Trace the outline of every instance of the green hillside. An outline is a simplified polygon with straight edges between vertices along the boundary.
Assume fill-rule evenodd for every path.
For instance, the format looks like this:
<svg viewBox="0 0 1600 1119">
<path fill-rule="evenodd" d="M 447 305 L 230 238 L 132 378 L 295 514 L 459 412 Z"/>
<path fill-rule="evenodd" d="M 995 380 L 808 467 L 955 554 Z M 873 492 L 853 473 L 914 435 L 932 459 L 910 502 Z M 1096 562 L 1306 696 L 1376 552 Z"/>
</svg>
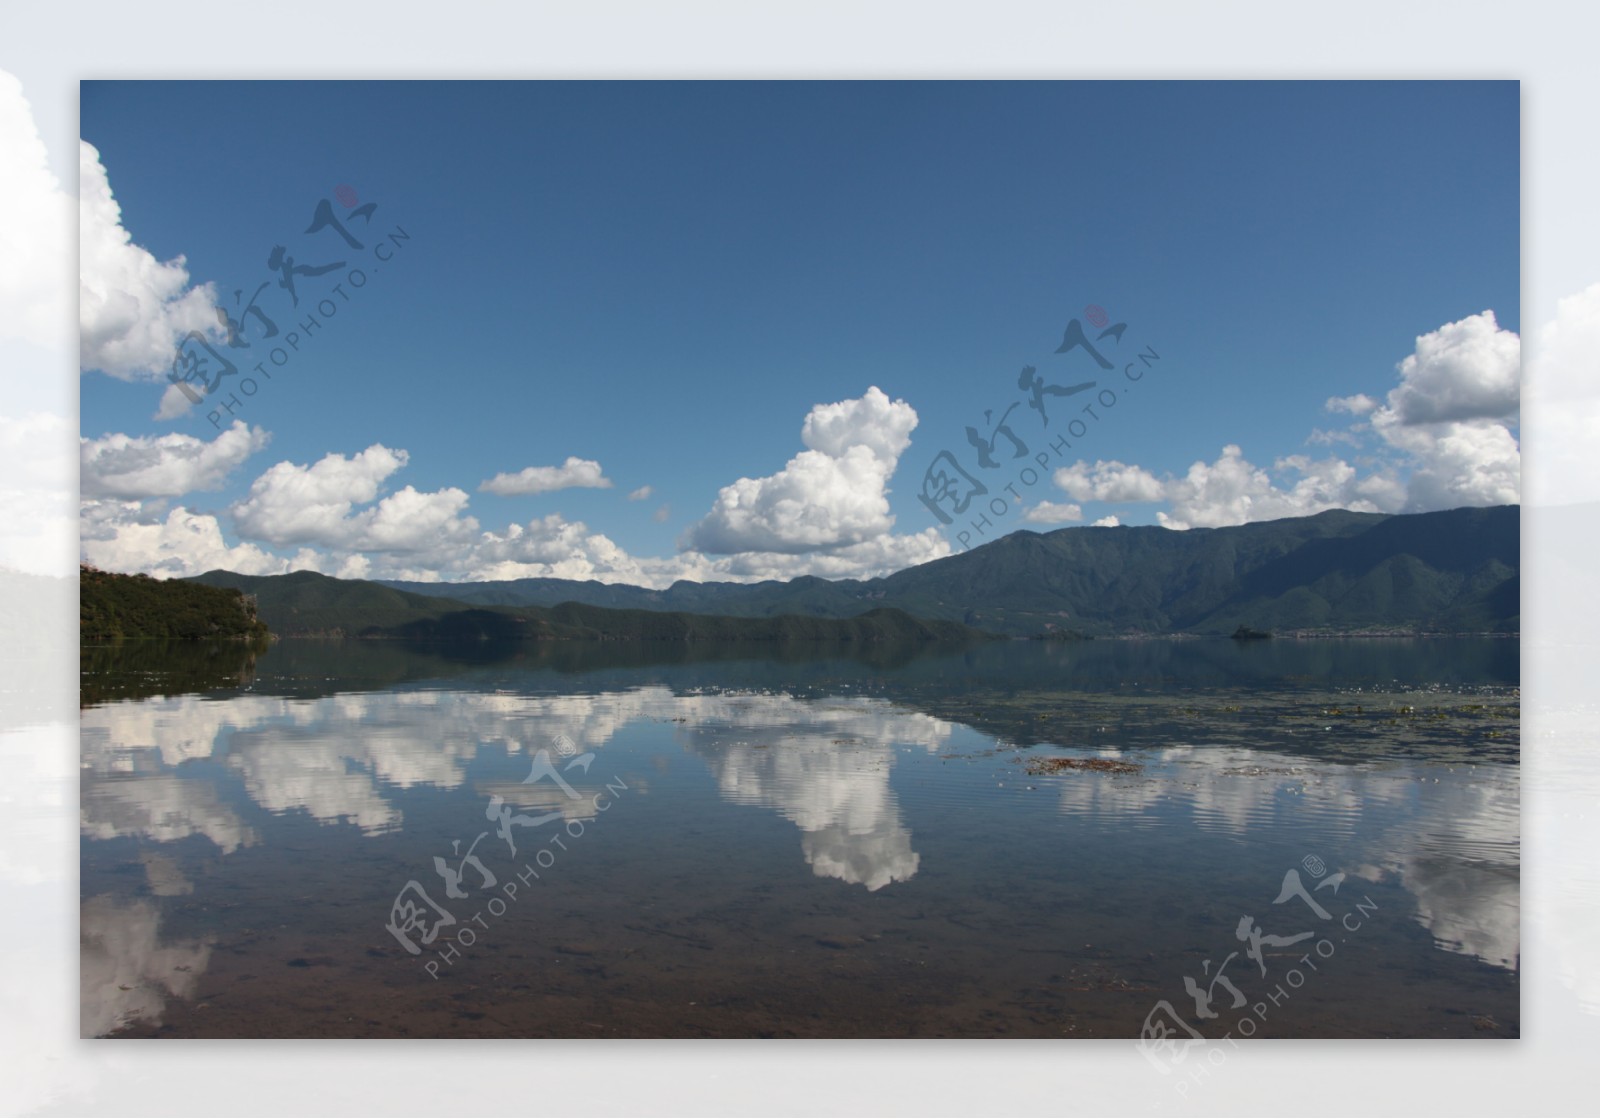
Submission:
<svg viewBox="0 0 1600 1119">
<path fill-rule="evenodd" d="M 183 580 L 158 580 L 145 575 L 129 575 L 105 572 L 86 565 L 79 566 L 80 642 L 89 643 L 128 640 L 192 640 L 226 638 L 261 639 L 268 636 L 268 626 L 258 618 L 255 603 L 239 590 L 202 585 Z"/>
<path fill-rule="evenodd" d="M 215 570 L 184 581 L 214 587 L 233 588 L 255 596 L 260 615 L 279 636 L 313 636 L 324 637 L 365 636 L 438 622 L 446 616 L 472 609 L 466 604 L 438 596 L 410 593 L 362 580 L 340 580 L 306 570 L 279 576 L 249 576 Z"/>
<path fill-rule="evenodd" d="M 247 576 L 216 570 L 196 577 L 189 583 L 244 592 L 253 596 L 262 617 L 280 636 L 358 637 L 434 641 L 505 641 L 548 640 L 889 643 L 977 640 L 987 636 L 958 623 L 920 620 L 900 610 L 879 608 L 836 619 L 811 616 L 725 617 L 646 610 L 617 610 L 572 602 L 552 606 L 478 606 L 442 597 L 412 593 L 365 581 L 336 579 L 308 571 L 279 576 Z"/>
<path fill-rule="evenodd" d="M 750 584 L 680 582 L 665 590 L 550 579 L 454 584 L 386 583 L 415 593 L 443 595 L 478 605 L 550 606 L 569 601 L 616 608 L 758 617 L 785 614 L 845 618 L 879 606 L 1017 636 L 1066 631 L 1092 635 L 1181 632 L 1226 635 L 1241 625 L 1260 630 L 1511 632 L 1519 630 L 1520 507 L 1504 506 L 1406 515 L 1359 514 L 1342 511 L 1224 528 L 1177 531 L 1151 526 L 1069 528 L 1042 534 L 1022 530 L 966 552 L 877 579 L 828 581 L 814 577 Z"/>
</svg>

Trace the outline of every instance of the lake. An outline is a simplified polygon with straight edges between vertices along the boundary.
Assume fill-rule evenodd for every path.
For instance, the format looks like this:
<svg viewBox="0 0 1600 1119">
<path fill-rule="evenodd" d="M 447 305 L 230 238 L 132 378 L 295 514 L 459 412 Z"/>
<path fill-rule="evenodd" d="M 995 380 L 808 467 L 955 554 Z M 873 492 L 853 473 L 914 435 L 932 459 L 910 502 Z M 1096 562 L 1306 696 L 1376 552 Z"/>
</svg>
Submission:
<svg viewBox="0 0 1600 1119">
<path fill-rule="evenodd" d="M 1006 641 L 964 649 L 580 645 L 427 647 L 388 642 L 279 641 L 269 648 L 140 645 L 84 650 L 81 778 L 82 1034 L 90 1037 L 1040 1037 L 1044 1038 L 1519 1037 L 1519 643 L 1487 639 Z"/>
</svg>

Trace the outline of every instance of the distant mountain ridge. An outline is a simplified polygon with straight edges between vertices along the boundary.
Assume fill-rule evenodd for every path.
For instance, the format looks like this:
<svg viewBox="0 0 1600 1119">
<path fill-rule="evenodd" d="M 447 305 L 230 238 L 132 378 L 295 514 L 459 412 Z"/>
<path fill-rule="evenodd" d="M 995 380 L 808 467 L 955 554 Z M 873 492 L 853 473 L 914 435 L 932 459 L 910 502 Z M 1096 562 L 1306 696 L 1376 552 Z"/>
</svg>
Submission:
<svg viewBox="0 0 1600 1119">
<path fill-rule="evenodd" d="M 307 571 L 274 576 L 251 576 L 216 570 L 183 581 L 212 588 L 227 588 L 250 596 L 260 616 L 276 635 L 290 637 L 353 637 L 429 641 L 509 641 L 548 640 L 886 643 L 979 641 L 989 636 L 954 621 L 922 621 L 898 609 L 879 607 L 845 618 L 779 615 L 755 617 L 708 616 L 681 612 L 611 609 L 567 601 L 551 607 L 479 605 L 436 595 L 420 595 L 363 580 L 343 580 Z"/>
<path fill-rule="evenodd" d="M 1018 531 L 969 551 L 870 580 L 827 580 L 811 577 L 751 584 L 678 582 L 664 591 L 618 584 L 540 578 L 480 583 L 379 582 L 385 587 L 422 596 L 445 596 L 479 606 L 552 606 L 567 602 L 618 609 L 761 617 L 784 614 L 844 618 L 886 605 L 927 620 L 952 621 L 1013 636 L 1068 631 L 1089 635 L 1186 633 L 1227 635 L 1239 627 L 1275 631 L 1519 632 L 1520 628 L 1520 505 L 1413 514 L 1366 514 L 1337 510 L 1310 516 L 1211 529 L 1171 530 L 1154 526 L 1080 527 L 1041 533 Z"/>
</svg>

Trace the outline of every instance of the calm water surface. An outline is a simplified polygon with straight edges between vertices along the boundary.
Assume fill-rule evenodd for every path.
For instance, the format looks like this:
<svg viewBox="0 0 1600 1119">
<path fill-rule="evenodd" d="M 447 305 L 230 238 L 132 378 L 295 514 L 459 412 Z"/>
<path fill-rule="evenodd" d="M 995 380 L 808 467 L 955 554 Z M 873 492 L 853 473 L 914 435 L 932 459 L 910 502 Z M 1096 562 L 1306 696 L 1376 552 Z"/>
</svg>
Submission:
<svg viewBox="0 0 1600 1119">
<path fill-rule="evenodd" d="M 281 642 L 258 654 L 236 647 L 85 650 L 82 725 L 82 1033 L 86 1036 L 308 1037 L 313 1036 L 687 1037 L 828 1036 L 1135 1037 L 1153 1014 L 1212 1037 L 1503 1037 L 1519 1035 L 1518 647 L 1514 640 L 1006 642 L 958 652 L 772 656 L 772 649 L 642 650 L 636 647 L 407 648 L 387 643 Z"/>
</svg>

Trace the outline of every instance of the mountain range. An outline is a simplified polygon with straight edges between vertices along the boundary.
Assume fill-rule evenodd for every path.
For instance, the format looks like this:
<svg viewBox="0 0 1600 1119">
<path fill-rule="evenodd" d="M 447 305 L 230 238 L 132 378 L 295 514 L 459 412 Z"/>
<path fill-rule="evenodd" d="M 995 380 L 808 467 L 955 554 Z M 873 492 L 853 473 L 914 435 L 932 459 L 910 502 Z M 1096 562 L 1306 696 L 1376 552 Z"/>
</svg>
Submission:
<svg viewBox="0 0 1600 1119">
<path fill-rule="evenodd" d="M 456 638 L 546 638 L 884 641 L 971 638 L 970 628 L 1010 636 L 1086 636 L 1233 633 L 1240 628 L 1276 632 L 1517 632 L 1520 628 L 1520 506 L 1392 515 L 1340 511 L 1228 527 L 1177 531 L 1155 526 L 1077 527 L 1045 533 L 1018 531 L 968 551 L 870 580 L 827 580 L 811 576 L 750 584 L 677 582 L 663 591 L 622 584 L 540 578 L 470 583 L 341 580 L 311 572 L 256 577 L 212 570 L 193 581 L 254 594 L 261 617 L 276 634 Z"/>
<path fill-rule="evenodd" d="M 966 642 L 993 637 L 957 622 L 920 620 L 901 610 L 880 606 L 840 618 L 814 615 L 712 616 L 673 611 L 605 608 L 567 600 L 553 606 L 477 605 L 436 594 L 422 595 L 363 580 L 343 580 L 308 571 L 272 576 L 248 576 L 216 569 L 187 582 L 244 593 L 274 635 L 282 637 L 361 637 L 427 642 L 580 641 L 659 641 L 875 643 Z"/>
<path fill-rule="evenodd" d="M 1047 532 L 1018 531 L 965 552 L 869 580 L 829 580 L 813 577 L 750 584 L 678 582 L 663 591 L 621 584 L 540 578 L 472 583 L 382 582 L 389 588 L 484 606 L 551 606 L 568 602 L 611 608 L 757 617 L 785 614 L 843 618 L 877 607 L 895 607 L 921 619 L 953 621 L 1007 635 L 1231 634 L 1240 626 L 1266 631 L 1517 632 L 1520 628 L 1520 505 L 1392 515 L 1337 511 L 1222 528 L 1175 530 L 1152 526 L 1076 527 Z"/>
</svg>

